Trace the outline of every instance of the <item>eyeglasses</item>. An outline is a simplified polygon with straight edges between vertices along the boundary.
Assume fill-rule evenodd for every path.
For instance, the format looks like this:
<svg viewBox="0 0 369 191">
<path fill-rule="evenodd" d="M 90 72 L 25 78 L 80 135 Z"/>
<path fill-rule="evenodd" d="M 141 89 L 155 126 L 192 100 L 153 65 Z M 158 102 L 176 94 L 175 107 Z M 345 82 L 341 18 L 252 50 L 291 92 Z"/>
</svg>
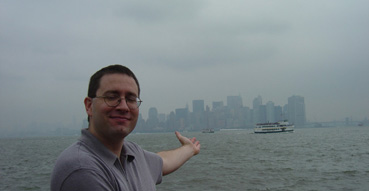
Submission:
<svg viewBox="0 0 369 191">
<path fill-rule="evenodd" d="M 142 101 L 140 98 L 136 97 L 132 97 L 124 98 L 117 96 L 97 96 L 94 98 L 103 98 L 105 103 L 110 107 L 115 107 L 119 105 L 122 101 L 122 99 L 124 99 L 129 109 L 136 109 L 141 105 Z"/>
</svg>

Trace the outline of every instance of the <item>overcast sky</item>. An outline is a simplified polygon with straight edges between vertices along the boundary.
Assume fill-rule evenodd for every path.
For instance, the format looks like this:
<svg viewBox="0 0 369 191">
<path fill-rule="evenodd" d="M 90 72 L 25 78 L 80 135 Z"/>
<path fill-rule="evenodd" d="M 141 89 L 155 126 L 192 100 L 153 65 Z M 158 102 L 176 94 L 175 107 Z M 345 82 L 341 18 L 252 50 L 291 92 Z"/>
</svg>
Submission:
<svg viewBox="0 0 369 191">
<path fill-rule="evenodd" d="M 272 101 L 277 105 L 283 106 L 291 95 L 299 95 L 305 98 L 307 121 L 318 121 L 344 120 L 345 117 L 351 117 L 355 120 L 362 120 L 369 115 L 369 0 L 326 0 L 316 1 L 282 0 L 186 0 L 180 1 L 172 0 L 156 1 L 148 0 L 138 1 L 134 0 L 100 1 L 91 0 L 79 1 L 56 1 L 0 0 L 0 128 L 25 127 L 32 123 L 70 123 L 74 120 L 79 123 L 86 117 L 83 100 L 87 93 L 88 80 L 93 73 L 103 67 L 112 64 L 126 65 L 135 72 L 141 84 L 143 104 L 140 111 L 146 119 L 149 107 L 156 107 L 160 113 L 168 113 L 188 104 L 192 110 L 192 99 L 203 99 L 209 107 L 213 101 L 226 101 L 227 95 L 241 95 L 245 106 L 252 108 L 252 100 L 259 95 L 263 97 L 263 104 Z"/>
</svg>

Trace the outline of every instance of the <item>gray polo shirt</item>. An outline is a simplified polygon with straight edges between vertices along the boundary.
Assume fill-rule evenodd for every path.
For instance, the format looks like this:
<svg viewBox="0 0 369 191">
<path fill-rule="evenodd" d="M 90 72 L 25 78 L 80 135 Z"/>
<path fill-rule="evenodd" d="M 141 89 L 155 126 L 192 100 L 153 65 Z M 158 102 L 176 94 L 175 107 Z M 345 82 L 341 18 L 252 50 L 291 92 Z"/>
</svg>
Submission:
<svg viewBox="0 0 369 191">
<path fill-rule="evenodd" d="M 75 190 L 82 191 L 104 191 L 152 191 L 156 190 L 156 184 L 161 183 L 162 177 L 162 168 L 163 162 L 160 156 L 154 153 L 146 151 L 141 148 L 135 143 L 126 141 L 124 142 L 120 159 L 109 150 L 94 136 L 87 130 L 87 129 L 83 129 L 80 139 L 75 143 L 62 152 L 56 162 L 51 179 L 51 191 L 62 191 L 60 190 L 71 191 Z"/>
</svg>

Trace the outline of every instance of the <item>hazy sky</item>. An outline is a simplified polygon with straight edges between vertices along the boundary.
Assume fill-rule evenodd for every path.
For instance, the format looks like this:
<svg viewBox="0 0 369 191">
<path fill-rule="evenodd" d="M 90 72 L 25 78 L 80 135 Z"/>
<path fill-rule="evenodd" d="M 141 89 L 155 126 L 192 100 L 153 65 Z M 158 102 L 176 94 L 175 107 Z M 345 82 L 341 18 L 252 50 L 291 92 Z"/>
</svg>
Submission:
<svg viewBox="0 0 369 191">
<path fill-rule="evenodd" d="M 227 95 L 241 95 L 245 106 L 252 107 L 252 100 L 261 94 L 264 104 L 270 101 L 282 106 L 287 103 L 287 98 L 293 95 L 299 95 L 305 98 L 307 117 L 308 121 L 344 120 L 345 117 L 351 117 L 355 120 L 361 120 L 369 116 L 369 0 L 326 0 L 316 1 L 282 0 L 229 0 L 190 0 L 178 1 L 174 0 L 154 1 L 148 0 L 138 1 L 134 0 L 104 1 L 87 0 L 83 1 L 56 1 L 0 0 L 0 128 L 25 127 L 32 123 L 70 123 L 74 120 L 79 122 L 86 117 L 83 100 L 87 93 L 88 80 L 94 72 L 107 65 L 116 64 L 126 65 L 135 72 L 141 84 L 143 104 L 140 111 L 146 119 L 149 107 L 156 107 L 160 113 L 167 113 L 189 105 L 192 111 L 192 99 L 205 99 L 205 104 L 211 106 L 212 101 L 226 101 Z"/>
</svg>

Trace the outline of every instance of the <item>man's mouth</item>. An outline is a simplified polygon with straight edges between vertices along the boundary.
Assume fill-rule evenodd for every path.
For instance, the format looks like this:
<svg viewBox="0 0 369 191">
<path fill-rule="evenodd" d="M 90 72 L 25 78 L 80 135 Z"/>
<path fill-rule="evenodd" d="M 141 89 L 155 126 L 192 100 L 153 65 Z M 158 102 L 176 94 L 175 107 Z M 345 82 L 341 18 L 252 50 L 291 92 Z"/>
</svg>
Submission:
<svg viewBox="0 0 369 191">
<path fill-rule="evenodd" d="M 111 119 L 120 120 L 128 121 L 131 119 L 129 117 L 125 116 L 110 116 Z"/>
</svg>

